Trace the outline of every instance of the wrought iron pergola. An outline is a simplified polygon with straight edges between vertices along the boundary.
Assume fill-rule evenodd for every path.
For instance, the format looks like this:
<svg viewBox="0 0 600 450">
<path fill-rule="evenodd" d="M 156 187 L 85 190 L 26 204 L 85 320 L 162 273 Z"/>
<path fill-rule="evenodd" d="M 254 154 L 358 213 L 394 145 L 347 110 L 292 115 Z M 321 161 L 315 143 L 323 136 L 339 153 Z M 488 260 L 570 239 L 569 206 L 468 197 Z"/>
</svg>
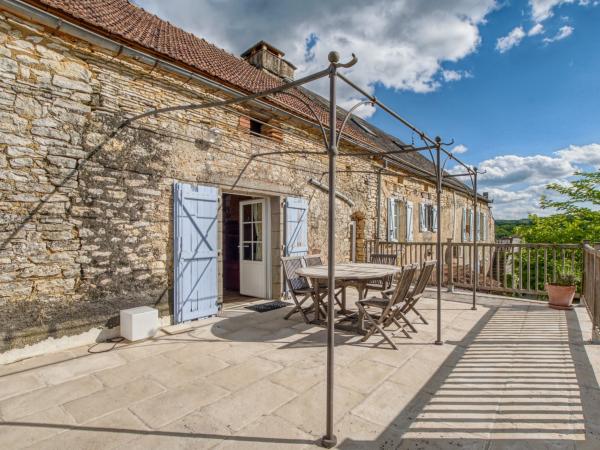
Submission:
<svg viewBox="0 0 600 450">
<path fill-rule="evenodd" d="M 259 157 L 288 154 L 319 155 L 328 155 L 328 286 L 335 286 L 335 256 L 336 244 L 335 239 L 336 161 L 338 157 L 388 156 L 416 152 L 427 151 L 435 170 L 433 174 L 422 171 L 435 180 L 438 222 L 436 246 L 437 258 L 436 280 L 437 290 L 437 334 L 434 344 L 442 346 L 442 304 L 441 291 L 443 275 L 441 232 L 442 228 L 441 199 L 445 179 L 461 177 L 469 177 L 471 181 L 474 220 L 472 261 L 473 287 L 472 309 L 476 309 L 476 294 L 478 283 L 478 258 L 477 249 L 479 230 L 477 215 L 477 182 L 478 170 L 467 165 L 445 148 L 454 142 L 444 143 L 440 137 L 431 138 L 428 134 L 413 125 L 397 113 L 343 75 L 339 70 L 354 66 L 358 60 L 354 54 L 349 62 L 341 64 L 338 52 L 330 52 L 328 56 L 329 65 L 326 69 L 268 90 L 248 95 L 238 95 L 231 99 L 158 108 L 125 119 L 108 138 L 108 140 L 133 123 L 143 118 L 176 111 L 184 111 L 231 106 L 262 99 L 274 100 L 273 95 L 288 95 L 302 102 L 310 112 L 322 135 L 324 151 L 272 151 L 256 153 L 250 156 L 246 164 L 230 188 L 234 189 L 241 179 L 247 167 Z M 377 152 L 339 152 L 339 147 L 348 121 L 358 108 L 368 104 L 378 107 L 417 135 L 422 140 L 423 146 L 408 145 L 399 149 Z M 330 448 L 336 445 L 337 440 L 333 432 L 334 352 L 334 308 L 327 308 L 327 381 L 326 408 L 326 431 L 321 441 L 323 447 Z M 311 105 L 300 96 L 289 90 L 325 77 L 329 77 L 329 106 L 328 123 L 324 124 L 319 115 Z M 366 98 L 351 106 L 338 128 L 336 90 L 338 79 Z M 465 173 L 449 174 L 444 170 L 446 163 L 451 160 L 464 168 Z M 328 304 L 333 305 L 335 301 L 333 289 L 328 292 Z M 98 145 L 91 153 L 98 151 L 102 145 Z"/>
</svg>

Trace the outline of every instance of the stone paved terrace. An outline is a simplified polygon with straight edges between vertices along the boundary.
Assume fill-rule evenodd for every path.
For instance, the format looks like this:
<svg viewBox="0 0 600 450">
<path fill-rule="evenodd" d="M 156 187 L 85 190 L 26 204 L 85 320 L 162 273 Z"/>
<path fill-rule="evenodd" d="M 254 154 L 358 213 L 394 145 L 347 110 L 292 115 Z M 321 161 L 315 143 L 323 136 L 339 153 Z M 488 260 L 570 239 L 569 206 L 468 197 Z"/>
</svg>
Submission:
<svg viewBox="0 0 600 450">
<path fill-rule="evenodd" d="M 0 448 L 102 449 L 107 448 L 145 449 L 216 448 L 312 448 L 324 429 L 325 330 L 284 318 L 285 308 L 259 314 L 238 306 L 218 319 L 200 322 L 193 330 L 177 335 L 166 335 L 137 344 L 97 345 L 38 357 L 0 367 Z M 481 296 L 478 311 L 470 311 L 468 295 L 444 294 L 444 346 L 433 346 L 435 324 L 420 325 L 414 339 L 397 338 L 401 351 L 391 350 L 376 337 L 362 344 L 356 335 L 337 333 L 335 423 L 340 449 L 394 448 L 534 448 L 600 448 L 600 390 L 598 386 L 600 347 L 588 344 L 590 327 L 585 309 L 558 312 L 536 303 Z M 426 298 L 421 306 L 427 317 L 433 319 L 435 302 Z"/>
</svg>

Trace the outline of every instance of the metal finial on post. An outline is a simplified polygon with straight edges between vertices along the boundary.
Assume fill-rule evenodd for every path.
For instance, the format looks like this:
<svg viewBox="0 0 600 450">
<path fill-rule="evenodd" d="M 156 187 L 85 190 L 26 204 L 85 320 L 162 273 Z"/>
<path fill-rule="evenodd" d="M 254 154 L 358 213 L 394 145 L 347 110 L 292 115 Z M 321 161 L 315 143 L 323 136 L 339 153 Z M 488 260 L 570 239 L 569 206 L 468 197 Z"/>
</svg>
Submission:
<svg viewBox="0 0 600 450">
<path fill-rule="evenodd" d="M 331 63 L 335 64 L 339 62 L 340 58 L 340 57 L 339 53 L 335 51 L 331 51 L 328 55 L 328 61 Z"/>
</svg>

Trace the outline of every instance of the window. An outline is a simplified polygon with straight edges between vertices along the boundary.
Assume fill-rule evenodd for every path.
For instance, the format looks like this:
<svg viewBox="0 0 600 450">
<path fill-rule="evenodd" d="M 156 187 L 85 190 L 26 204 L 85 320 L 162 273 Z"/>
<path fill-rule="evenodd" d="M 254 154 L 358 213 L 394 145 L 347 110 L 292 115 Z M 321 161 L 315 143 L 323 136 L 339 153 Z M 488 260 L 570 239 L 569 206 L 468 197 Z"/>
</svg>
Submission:
<svg viewBox="0 0 600 450">
<path fill-rule="evenodd" d="M 420 206 L 420 231 L 425 232 L 433 232 L 437 231 L 437 207 L 431 204 L 426 204 L 422 203 Z"/>
<path fill-rule="evenodd" d="M 252 119 L 250 119 L 250 133 L 259 135 L 263 134 L 263 124 L 260 122 L 256 120 Z"/>
<path fill-rule="evenodd" d="M 408 241 L 409 242 L 413 240 L 413 205 L 410 201 L 406 201 L 394 198 L 388 198 L 388 219 L 387 240 L 394 242 Z"/>
<path fill-rule="evenodd" d="M 473 210 L 469 208 L 463 208 L 462 213 L 462 241 L 464 242 L 473 241 L 474 233 L 473 234 L 474 228 L 474 217 Z"/>
<path fill-rule="evenodd" d="M 404 238 L 404 234 L 401 232 L 404 227 L 403 227 L 405 212 L 404 204 L 398 199 L 390 198 L 388 201 L 388 241 L 392 241 L 396 242 L 400 241 Z"/>
</svg>

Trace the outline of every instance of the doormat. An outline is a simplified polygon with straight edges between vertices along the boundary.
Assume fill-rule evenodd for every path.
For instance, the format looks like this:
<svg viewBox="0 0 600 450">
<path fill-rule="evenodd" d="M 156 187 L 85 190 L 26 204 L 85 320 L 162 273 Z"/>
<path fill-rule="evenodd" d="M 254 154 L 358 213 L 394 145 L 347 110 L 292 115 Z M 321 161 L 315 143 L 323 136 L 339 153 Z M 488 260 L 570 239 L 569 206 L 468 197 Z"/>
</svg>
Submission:
<svg viewBox="0 0 600 450">
<path fill-rule="evenodd" d="M 263 303 L 255 305 L 245 306 L 245 308 L 261 313 L 267 312 L 273 310 L 290 306 L 290 304 L 282 301 L 273 301 L 271 302 Z"/>
</svg>

